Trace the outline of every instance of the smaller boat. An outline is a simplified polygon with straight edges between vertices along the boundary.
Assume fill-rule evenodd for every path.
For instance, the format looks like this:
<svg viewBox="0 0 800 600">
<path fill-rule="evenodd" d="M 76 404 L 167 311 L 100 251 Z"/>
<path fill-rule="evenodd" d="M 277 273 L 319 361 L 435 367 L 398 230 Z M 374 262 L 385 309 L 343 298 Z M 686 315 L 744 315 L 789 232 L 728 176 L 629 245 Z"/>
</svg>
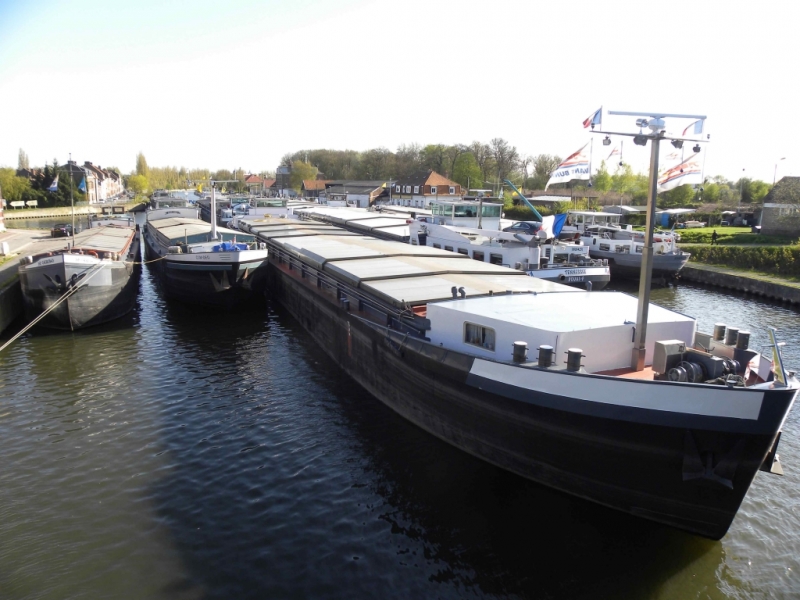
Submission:
<svg viewBox="0 0 800 600">
<path fill-rule="evenodd" d="M 592 290 L 602 290 L 610 282 L 610 274 L 607 262 L 601 259 L 594 259 L 589 256 L 589 248 L 578 243 L 557 240 L 552 234 L 553 217 L 545 217 L 544 226 L 535 236 L 518 233 L 438 224 L 415 221 L 409 222 L 410 240 L 413 245 L 429 246 L 459 253 L 481 261 L 525 271 L 528 275 L 549 281 Z"/>
<path fill-rule="evenodd" d="M 644 232 L 634 231 L 630 225 L 622 227 L 619 214 L 585 211 L 568 211 L 568 223 L 561 231 L 562 238 L 573 239 L 580 242 L 588 248 L 589 254 L 592 258 L 607 260 L 613 277 L 637 279 L 640 274 L 644 241 Z M 679 249 L 676 244 L 678 237 L 674 232 L 657 230 L 654 235 L 654 247 L 652 277 L 664 280 L 676 277 L 689 260 L 690 254 Z"/>
<path fill-rule="evenodd" d="M 140 270 L 140 239 L 132 221 L 119 215 L 116 220 L 125 221 L 124 225 L 98 222 L 88 229 L 75 235 L 72 244 L 64 249 L 22 257 L 18 268 L 26 316 L 31 320 L 40 318 L 39 325 L 54 329 L 75 330 L 107 322 L 122 317 L 133 309 L 137 295 Z"/>
</svg>

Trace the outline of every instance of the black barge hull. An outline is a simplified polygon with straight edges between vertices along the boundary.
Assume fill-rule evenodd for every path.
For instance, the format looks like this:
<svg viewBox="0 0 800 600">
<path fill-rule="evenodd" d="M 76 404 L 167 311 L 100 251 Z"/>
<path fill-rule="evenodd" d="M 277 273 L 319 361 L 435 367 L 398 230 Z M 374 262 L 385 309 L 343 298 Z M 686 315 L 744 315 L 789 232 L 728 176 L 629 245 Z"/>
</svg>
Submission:
<svg viewBox="0 0 800 600">
<path fill-rule="evenodd" d="M 376 323 L 354 307 L 349 311 L 332 292 L 314 284 L 305 271 L 293 270 L 271 256 L 267 276 L 269 293 L 303 325 L 331 358 L 365 389 L 397 413 L 437 437 L 481 459 L 526 478 L 603 505 L 713 539 L 724 537 L 753 479 L 774 446 L 783 421 L 796 395 L 795 389 L 773 389 L 752 393 L 764 395 L 757 419 L 720 418 L 591 402 L 566 394 L 538 391 L 536 381 L 526 389 L 506 378 L 486 377 L 486 368 L 515 369 L 532 377 L 561 378 L 559 385 L 580 380 L 579 387 L 635 386 L 636 395 L 683 394 L 686 385 L 643 381 L 632 383 L 609 377 L 560 373 L 489 362 L 445 349 Z"/>
</svg>

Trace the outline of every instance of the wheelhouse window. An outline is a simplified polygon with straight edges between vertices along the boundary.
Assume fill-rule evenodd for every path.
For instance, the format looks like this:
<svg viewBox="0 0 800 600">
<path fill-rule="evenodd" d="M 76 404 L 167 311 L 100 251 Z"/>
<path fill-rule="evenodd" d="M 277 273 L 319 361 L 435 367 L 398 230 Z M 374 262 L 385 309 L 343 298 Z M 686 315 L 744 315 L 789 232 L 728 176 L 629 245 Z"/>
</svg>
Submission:
<svg viewBox="0 0 800 600">
<path fill-rule="evenodd" d="M 464 342 L 493 352 L 495 351 L 495 330 L 491 328 L 486 327 L 476 324 L 465 322 L 464 331 Z"/>
</svg>

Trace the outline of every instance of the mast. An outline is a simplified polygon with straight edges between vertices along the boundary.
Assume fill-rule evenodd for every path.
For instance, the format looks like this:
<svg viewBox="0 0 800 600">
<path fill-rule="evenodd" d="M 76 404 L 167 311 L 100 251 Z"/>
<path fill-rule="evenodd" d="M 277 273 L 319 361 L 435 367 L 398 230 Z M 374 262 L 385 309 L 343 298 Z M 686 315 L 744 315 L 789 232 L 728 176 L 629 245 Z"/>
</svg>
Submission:
<svg viewBox="0 0 800 600">
<path fill-rule="evenodd" d="M 609 115 L 647 117 L 636 119 L 636 126 L 640 128 L 638 134 L 608 131 L 599 133 L 633 137 L 634 144 L 644 146 L 650 141 L 651 147 L 648 200 L 646 218 L 646 226 L 641 265 L 637 315 L 631 359 L 631 368 L 636 371 L 642 371 L 645 365 L 646 353 L 646 334 L 652 277 L 654 224 L 658 186 L 659 147 L 662 140 L 667 139 L 682 142 L 691 140 L 667 135 L 664 119 L 668 117 L 705 120 L 706 115 L 693 115 L 623 111 L 609 111 Z M 700 151 L 699 144 L 695 144 L 695 153 Z M 644 128 L 649 128 L 650 133 L 645 133 Z M 707 140 L 693 140 L 696 142 Z"/>
<path fill-rule="evenodd" d="M 69 160 L 68 164 L 69 168 L 70 190 L 71 209 L 72 217 L 72 244 L 74 248 L 75 242 L 75 214 L 74 210 L 73 189 L 72 172 L 72 168 L 71 151 L 69 154 Z"/>
<path fill-rule="evenodd" d="M 664 135 L 662 130 L 651 137 L 651 153 L 649 187 L 645 234 L 641 265 L 638 300 L 637 319 L 634 337 L 634 346 L 632 352 L 631 367 L 637 371 L 644 370 L 646 351 L 646 332 L 648 321 L 649 305 L 652 277 L 654 224 L 657 198 L 659 152 L 660 142 Z"/>
<path fill-rule="evenodd" d="M 216 183 L 218 182 L 212 180 L 211 203 L 210 208 L 211 214 L 210 213 L 211 230 L 211 240 L 218 240 L 217 232 L 217 228 L 216 201 L 216 197 L 215 193 L 216 189 Z"/>
</svg>

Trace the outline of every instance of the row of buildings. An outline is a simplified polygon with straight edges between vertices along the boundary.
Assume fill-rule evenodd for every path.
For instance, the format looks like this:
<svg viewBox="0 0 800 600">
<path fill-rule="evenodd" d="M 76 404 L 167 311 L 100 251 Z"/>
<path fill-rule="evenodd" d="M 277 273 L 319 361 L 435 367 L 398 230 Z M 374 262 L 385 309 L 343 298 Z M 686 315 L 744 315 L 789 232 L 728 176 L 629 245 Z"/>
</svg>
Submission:
<svg viewBox="0 0 800 600">
<path fill-rule="evenodd" d="M 124 187 L 122 176 L 114 170 L 107 170 L 86 160 L 82 166 L 70 159 L 66 164 L 57 166 L 57 172 L 60 178 L 70 177 L 75 187 L 81 186 L 81 181 L 85 181 L 86 195 L 89 204 L 101 203 L 118 197 L 124 192 Z M 33 180 L 42 175 L 42 169 L 18 169 L 15 175 Z"/>
<path fill-rule="evenodd" d="M 396 180 L 329 180 L 323 179 L 303 180 L 300 195 L 305 198 L 315 198 L 328 203 L 343 204 L 365 208 L 378 204 L 391 204 L 419 208 L 428 208 L 432 200 L 455 200 L 464 196 L 461 185 L 431 170 L 418 172 L 407 178 Z M 288 180 L 282 181 L 279 173 L 277 179 L 263 179 L 255 175 L 250 175 L 244 180 L 249 192 L 257 195 L 274 196 L 295 195 L 294 191 L 289 189 Z"/>
</svg>

